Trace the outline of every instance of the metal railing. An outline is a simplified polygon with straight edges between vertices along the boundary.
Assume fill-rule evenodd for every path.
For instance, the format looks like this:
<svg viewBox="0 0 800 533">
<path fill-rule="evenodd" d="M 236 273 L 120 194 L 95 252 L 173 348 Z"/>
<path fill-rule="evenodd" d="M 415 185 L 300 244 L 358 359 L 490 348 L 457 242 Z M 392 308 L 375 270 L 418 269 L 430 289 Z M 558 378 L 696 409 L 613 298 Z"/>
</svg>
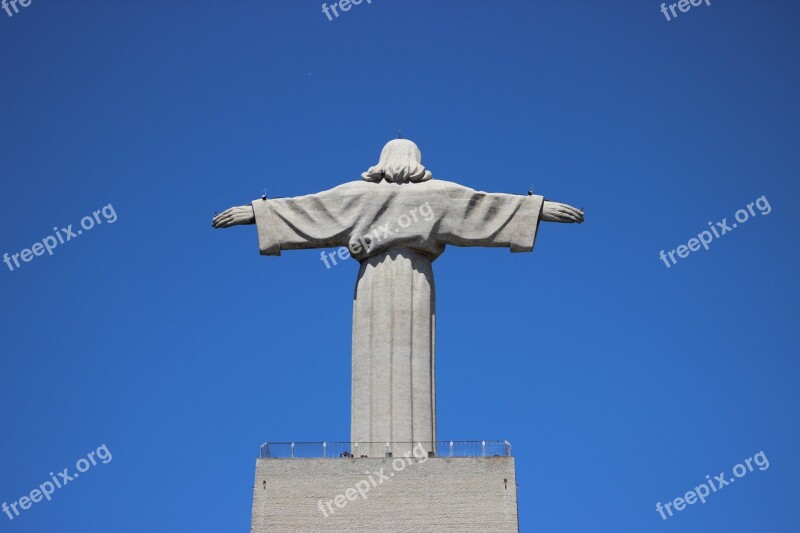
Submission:
<svg viewBox="0 0 800 533">
<path fill-rule="evenodd" d="M 297 459 L 310 458 L 367 458 L 401 456 L 409 452 L 418 457 L 512 457 L 511 445 L 507 440 L 499 441 L 485 441 L 386 442 L 266 442 L 260 446 L 260 458 L 293 458 Z"/>
</svg>

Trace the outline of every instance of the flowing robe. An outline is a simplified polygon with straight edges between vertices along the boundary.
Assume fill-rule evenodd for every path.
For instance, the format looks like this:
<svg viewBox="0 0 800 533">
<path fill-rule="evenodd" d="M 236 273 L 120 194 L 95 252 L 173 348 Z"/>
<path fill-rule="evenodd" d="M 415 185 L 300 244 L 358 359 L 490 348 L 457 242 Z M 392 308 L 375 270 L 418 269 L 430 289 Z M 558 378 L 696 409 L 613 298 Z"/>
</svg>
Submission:
<svg viewBox="0 0 800 533">
<path fill-rule="evenodd" d="M 432 180 L 418 183 L 350 182 L 320 193 L 296 197 L 253 201 L 261 255 L 279 255 L 284 250 L 347 246 L 360 264 L 353 305 L 351 443 L 369 443 L 353 449 L 354 455 L 383 456 L 389 450 L 396 456 L 411 450 L 414 443 L 420 442 L 426 450 L 435 450 L 435 294 L 432 263 L 445 249 L 445 245 L 505 247 L 514 252 L 532 251 L 544 199 L 540 196 L 481 192 L 447 181 Z M 388 450 L 385 443 L 395 443 Z"/>
</svg>

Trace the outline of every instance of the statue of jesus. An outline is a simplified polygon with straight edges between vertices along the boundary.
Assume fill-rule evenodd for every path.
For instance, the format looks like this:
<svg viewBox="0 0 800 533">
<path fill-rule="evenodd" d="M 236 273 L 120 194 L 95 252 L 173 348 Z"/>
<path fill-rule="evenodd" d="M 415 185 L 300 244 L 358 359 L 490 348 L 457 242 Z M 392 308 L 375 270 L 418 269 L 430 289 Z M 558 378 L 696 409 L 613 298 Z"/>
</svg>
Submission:
<svg viewBox="0 0 800 533">
<path fill-rule="evenodd" d="M 411 140 L 397 139 L 385 144 L 378 163 L 362 174 L 362 180 L 349 182 L 322 192 L 297 197 L 255 200 L 249 205 L 230 208 L 213 218 L 213 228 L 256 224 L 261 255 L 281 255 L 280 251 L 345 246 L 360 263 L 353 304 L 351 442 L 369 444 L 358 449 L 359 453 L 383 457 L 388 442 L 396 456 L 408 451 L 412 443 L 420 443 L 429 450 L 435 450 L 435 294 L 432 262 L 444 252 L 446 245 L 509 248 L 511 252 L 532 252 L 540 221 L 583 223 L 584 212 L 570 205 L 545 200 L 542 196 L 482 192 L 448 181 L 436 180 L 422 164 L 421 152 Z"/>
</svg>

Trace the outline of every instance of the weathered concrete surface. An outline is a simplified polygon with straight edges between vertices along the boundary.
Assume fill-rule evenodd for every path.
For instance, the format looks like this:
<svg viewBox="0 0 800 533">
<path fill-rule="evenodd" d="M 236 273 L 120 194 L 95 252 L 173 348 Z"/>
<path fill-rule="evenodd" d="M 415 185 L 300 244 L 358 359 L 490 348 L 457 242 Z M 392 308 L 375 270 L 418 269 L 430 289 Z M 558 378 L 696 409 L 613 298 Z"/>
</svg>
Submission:
<svg viewBox="0 0 800 533">
<path fill-rule="evenodd" d="M 387 449 L 379 442 L 391 442 L 393 456 L 401 456 L 410 451 L 416 442 L 423 442 L 426 449 L 432 449 L 436 440 L 434 354 L 435 305 L 433 273 L 430 258 L 409 248 L 393 248 L 362 261 L 353 304 L 353 319 L 352 356 L 352 400 L 351 435 L 355 442 L 372 442 L 377 444 L 360 446 L 360 452 L 372 457 L 383 457 Z"/>
<path fill-rule="evenodd" d="M 251 533 L 336 532 L 389 532 L 518 533 L 518 527 L 514 457 L 488 457 L 484 458 L 375 459 L 371 458 L 335 459 L 257 459 Z M 359 495 L 358 488 L 363 492 L 364 498 Z"/>
</svg>

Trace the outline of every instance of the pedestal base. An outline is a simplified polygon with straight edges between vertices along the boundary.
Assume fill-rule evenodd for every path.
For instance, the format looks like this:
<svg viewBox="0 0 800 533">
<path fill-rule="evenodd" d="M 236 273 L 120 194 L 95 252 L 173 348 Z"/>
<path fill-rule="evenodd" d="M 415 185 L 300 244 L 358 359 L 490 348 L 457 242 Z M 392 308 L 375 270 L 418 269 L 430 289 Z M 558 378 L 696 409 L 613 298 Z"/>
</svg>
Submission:
<svg viewBox="0 0 800 533">
<path fill-rule="evenodd" d="M 385 458 L 283 459 L 258 459 L 256 466 L 251 533 L 333 532 L 389 532 L 518 533 L 518 527 L 515 465 L 513 457 L 412 458 Z"/>
</svg>

